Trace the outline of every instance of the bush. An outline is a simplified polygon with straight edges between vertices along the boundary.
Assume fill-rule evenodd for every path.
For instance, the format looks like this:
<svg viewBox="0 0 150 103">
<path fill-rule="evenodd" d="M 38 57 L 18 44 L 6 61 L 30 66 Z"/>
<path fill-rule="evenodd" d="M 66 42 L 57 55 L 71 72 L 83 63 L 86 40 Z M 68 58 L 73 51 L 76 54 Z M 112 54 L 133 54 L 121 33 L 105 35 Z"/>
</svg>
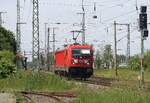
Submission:
<svg viewBox="0 0 150 103">
<path fill-rule="evenodd" d="M 1 60 L 0 61 L 0 78 L 5 78 L 14 73 L 15 73 L 16 69 L 14 63 L 13 65 L 10 61 L 3 59 Z"/>
<path fill-rule="evenodd" d="M 6 51 L 0 51 L 0 60 L 3 59 L 4 59 L 10 62 L 13 62 L 15 57 L 13 53 L 14 52 Z"/>
<path fill-rule="evenodd" d="M 5 78 L 14 73 L 16 70 L 14 63 L 14 54 L 12 52 L 6 51 L 0 51 L 0 78 Z"/>
<path fill-rule="evenodd" d="M 138 56 L 135 56 L 131 58 L 130 61 L 129 65 L 130 69 L 135 70 L 139 70 L 140 68 L 140 60 Z"/>
<path fill-rule="evenodd" d="M 144 58 L 144 64 L 145 68 L 150 69 L 150 51 L 147 51 L 147 53 L 145 53 Z"/>
<path fill-rule="evenodd" d="M 139 70 L 140 68 L 140 64 L 141 66 L 140 61 L 140 57 L 138 55 L 134 55 L 136 56 L 131 57 L 129 67 L 133 70 Z M 148 51 L 144 53 L 144 69 L 149 69 L 150 67 L 150 51 Z"/>
</svg>

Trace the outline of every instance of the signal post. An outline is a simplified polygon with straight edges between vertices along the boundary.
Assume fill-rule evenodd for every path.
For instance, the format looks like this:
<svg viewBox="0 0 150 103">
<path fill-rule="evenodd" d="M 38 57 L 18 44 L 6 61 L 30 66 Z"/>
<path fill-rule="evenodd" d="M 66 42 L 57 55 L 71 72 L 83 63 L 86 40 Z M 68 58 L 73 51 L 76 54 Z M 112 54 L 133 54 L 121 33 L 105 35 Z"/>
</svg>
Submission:
<svg viewBox="0 0 150 103">
<path fill-rule="evenodd" d="M 147 6 L 141 6 L 140 10 L 139 19 L 139 21 L 140 19 L 139 24 L 141 35 L 141 61 L 140 59 L 141 63 L 141 68 L 139 76 L 139 84 L 140 88 L 144 86 L 144 41 L 146 38 L 147 37 L 148 37 L 147 22 L 147 15 L 146 10 L 147 12 Z"/>
</svg>

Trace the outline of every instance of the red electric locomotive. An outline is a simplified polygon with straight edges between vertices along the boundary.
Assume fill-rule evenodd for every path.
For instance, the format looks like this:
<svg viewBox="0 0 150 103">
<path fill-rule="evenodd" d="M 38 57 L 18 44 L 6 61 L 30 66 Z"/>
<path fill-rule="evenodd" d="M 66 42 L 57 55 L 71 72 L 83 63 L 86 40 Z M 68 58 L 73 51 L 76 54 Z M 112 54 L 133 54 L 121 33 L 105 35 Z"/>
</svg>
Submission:
<svg viewBox="0 0 150 103">
<path fill-rule="evenodd" d="M 92 74 L 93 76 L 93 50 L 92 46 L 88 45 L 73 44 L 71 45 L 66 46 L 63 50 L 57 50 L 55 53 L 55 73 L 61 73 L 61 74 L 63 73 L 68 75 L 72 77 L 79 78 L 77 77 L 82 78 L 89 78 Z"/>
</svg>

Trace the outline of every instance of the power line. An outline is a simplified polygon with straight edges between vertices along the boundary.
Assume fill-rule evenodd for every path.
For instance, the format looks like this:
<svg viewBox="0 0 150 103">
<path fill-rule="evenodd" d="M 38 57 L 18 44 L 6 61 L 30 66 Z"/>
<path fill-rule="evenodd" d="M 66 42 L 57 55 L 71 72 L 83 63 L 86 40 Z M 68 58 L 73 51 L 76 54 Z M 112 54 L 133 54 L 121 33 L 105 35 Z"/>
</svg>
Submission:
<svg viewBox="0 0 150 103">
<path fill-rule="evenodd" d="M 103 1 L 100 2 L 98 0 L 96 3 L 102 4 L 105 3 L 107 4 L 112 3 L 110 4 L 115 3 L 120 1 L 122 0 L 116 0 L 118 1 L 114 0 L 114 1 L 107 0 Z M 130 0 L 126 0 L 126 2 L 128 1 L 132 1 Z M 92 2 L 87 2 L 90 3 L 94 3 Z"/>
<path fill-rule="evenodd" d="M 106 22 L 111 21 L 117 18 L 119 18 L 123 16 L 126 16 L 137 11 L 134 10 L 126 13 L 124 13 L 119 15 L 105 20 L 102 22 Z"/>
<path fill-rule="evenodd" d="M 95 3 L 99 3 L 99 5 L 97 5 L 97 7 L 100 6 L 100 7 L 103 6 L 103 7 L 106 6 L 106 8 L 104 8 L 100 10 L 106 10 L 106 9 L 110 9 L 116 7 L 125 5 L 127 2 L 130 2 L 131 0 L 127 0 L 120 3 L 114 4 L 114 5 L 109 5 L 108 2 L 110 2 L 112 4 L 112 2 L 116 2 L 116 1 L 108 1 L 108 2 L 106 2 L 107 4 L 102 4 L 102 3 L 104 3 L 103 1 L 101 4 L 100 2 L 95 2 Z M 61 6 L 80 7 L 81 5 L 78 4 L 68 3 L 67 4 L 66 3 L 49 3 L 49 2 L 46 2 L 44 1 L 44 2 L 42 2 L 40 4 L 43 4 L 43 5 L 52 5 L 52 6 L 58 5 L 59 6 L 61 5 Z M 88 5 L 85 4 L 84 6 L 93 6 L 93 4 L 94 2 L 89 2 L 87 1 L 85 3 L 90 3 Z M 109 6 L 107 7 L 107 6 Z M 118 2 L 118 1 L 117 2 Z"/>
<path fill-rule="evenodd" d="M 128 31 L 127 38 L 127 50 L 126 61 L 127 65 L 128 65 L 130 57 L 130 24 L 129 24 L 115 23 L 117 24 L 115 25 L 122 25 L 127 26 L 127 33 Z M 120 40 L 121 40 L 121 39 L 120 38 Z"/>
</svg>

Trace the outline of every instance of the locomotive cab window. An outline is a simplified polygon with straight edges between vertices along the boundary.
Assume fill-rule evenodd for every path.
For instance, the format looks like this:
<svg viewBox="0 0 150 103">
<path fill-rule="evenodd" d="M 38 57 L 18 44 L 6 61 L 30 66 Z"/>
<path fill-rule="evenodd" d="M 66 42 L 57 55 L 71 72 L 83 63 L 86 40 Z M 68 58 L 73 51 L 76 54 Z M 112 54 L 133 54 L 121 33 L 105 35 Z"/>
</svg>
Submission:
<svg viewBox="0 0 150 103">
<path fill-rule="evenodd" d="M 86 56 L 90 56 L 90 49 L 72 49 L 72 57 L 77 57 Z"/>
<path fill-rule="evenodd" d="M 90 49 L 82 49 L 81 52 L 83 54 L 90 54 Z"/>
<path fill-rule="evenodd" d="M 79 49 L 72 49 L 72 56 L 75 57 L 81 56 L 81 50 Z"/>
</svg>

